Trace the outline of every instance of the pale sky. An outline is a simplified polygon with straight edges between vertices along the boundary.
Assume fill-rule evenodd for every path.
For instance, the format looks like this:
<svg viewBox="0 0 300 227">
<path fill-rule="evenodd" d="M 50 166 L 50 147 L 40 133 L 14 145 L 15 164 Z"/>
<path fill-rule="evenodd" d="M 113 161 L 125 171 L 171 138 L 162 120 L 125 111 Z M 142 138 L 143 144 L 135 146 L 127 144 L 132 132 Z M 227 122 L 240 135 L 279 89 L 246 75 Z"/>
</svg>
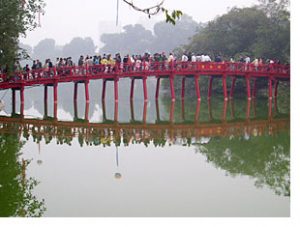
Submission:
<svg viewBox="0 0 300 227">
<path fill-rule="evenodd" d="M 56 44 L 63 45 L 69 42 L 75 37 L 91 37 L 96 45 L 100 47 L 100 35 L 103 33 L 109 33 L 119 31 L 121 27 L 129 24 L 142 23 L 146 27 L 151 28 L 155 22 L 165 19 L 163 15 L 155 16 L 150 19 L 144 14 L 136 11 L 132 9 L 121 0 L 119 0 L 119 27 L 116 27 L 116 10 L 117 0 L 45 0 L 46 4 L 45 11 L 45 15 L 41 16 L 41 26 L 32 31 L 27 33 L 27 38 L 20 38 L 20 42 L 34 46 L 41 40 L 47 38 L 52 38 L 56 40 Z M 213 19 L 217 16 L 225 13 L 234 6 L 242 7 L 251 6 L 257 3 L 259 0 L 170 0 L 165 0 L 164 7 L 170 9 L 179 9 L 191 16 L 198 22 L 206 22 Z M 158 0 L 132 0 L 135 4 L 139 5 L 150 6 L 160 1 Z"/>
</svg>

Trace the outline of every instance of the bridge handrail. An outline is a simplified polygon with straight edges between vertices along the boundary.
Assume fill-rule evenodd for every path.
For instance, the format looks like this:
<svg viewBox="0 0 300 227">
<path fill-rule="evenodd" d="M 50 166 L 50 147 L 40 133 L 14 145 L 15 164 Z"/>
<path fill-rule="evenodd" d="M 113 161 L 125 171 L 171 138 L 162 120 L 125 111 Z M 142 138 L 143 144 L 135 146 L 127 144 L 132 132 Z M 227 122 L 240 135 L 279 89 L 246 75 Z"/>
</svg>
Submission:
<svg viewBox="0 0 300 227">
<path fill-rule="evenodd" d="M 206 72 L 219 74 L 230 73 L 238 74 L 242 73 L 269 74 L 285 76 L 290 77 L 290 65 L 274 64 L 261 64 L 234 62 L 191 62 L 173 61 L 169 62 L 165 61 L 164 62 L 150 61 L 142 61 L 140 62 L 122 64 L 124 63 L 91 65 L 79 66 L 69 66 L 46 68 L 37 69 L 28 71 L 19 71 L 13 72 L 11 77 L 4 73 L 0 74 L 0 84 L 4 82 L 9 82 L 11 83 L 25 81 L 35 81 L 40 79 L 44 79 L 57 77 L 82 76 L 109 75 L 109 74 L 123 76 L 130 76 L 130 74 L 134 75 L 144 73 L 150 73 L 154 75 L 157 73 L 165 73 L 169 74 L 171 72 L 178 74 L 183 73 L 204 73 Z"/>
</svg>

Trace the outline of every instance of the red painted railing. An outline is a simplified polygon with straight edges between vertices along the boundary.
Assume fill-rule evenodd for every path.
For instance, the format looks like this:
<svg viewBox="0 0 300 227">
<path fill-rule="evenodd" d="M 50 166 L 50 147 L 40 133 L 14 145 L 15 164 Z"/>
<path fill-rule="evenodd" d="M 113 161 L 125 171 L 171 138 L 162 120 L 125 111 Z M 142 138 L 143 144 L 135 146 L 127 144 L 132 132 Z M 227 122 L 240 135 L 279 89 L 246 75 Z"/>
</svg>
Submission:
<svg viewBox="0 0 300 227">
<path fill-rule="evenodd" d="M 126 64 L 104 65 L 82 66 L 74 66 L 56 67 L 45 69 L 31 70 L 27 72 L 21 71 L 12 73 L 12 77 L 5 74 L 0 74 L 0 89 L 4 83 L 5 84 L 10 83 L 10 84 L 24 82 L 37 82 L 43 79 L 51 79 L 55 78 L 60 79 L 65 79 L 69 78 L 71 81 L 77 77 L 85 77 L 88 79 L 98 79 L 118 76 L 119 77 L 151 76 L 171 75 L 169 74 L 178 75 L 239 75 L 244 76 L 242 75 L 273 77 L 281 77 L 290 78 L 290 65 L 269 64 L 259 65 L 240 63 L 222 62 L 224 63 L 208 62 L 142 62 L 138 64 Z"/>
</svg>

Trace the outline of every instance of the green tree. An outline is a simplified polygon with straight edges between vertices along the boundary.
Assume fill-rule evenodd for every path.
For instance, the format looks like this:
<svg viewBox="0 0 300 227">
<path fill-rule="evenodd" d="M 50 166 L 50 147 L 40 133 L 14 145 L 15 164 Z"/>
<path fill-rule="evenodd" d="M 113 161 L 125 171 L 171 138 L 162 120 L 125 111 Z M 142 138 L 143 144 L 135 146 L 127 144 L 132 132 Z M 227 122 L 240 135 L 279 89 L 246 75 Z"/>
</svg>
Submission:
<svg viewBox="0 0 300 227">
<path fill-rule="evenodd" d="M 11 70 L 15 60 L 18 56 L 18 38 L 22 35 L 26 36 L 26 31 L 35 29 L 34 28 L 38 25 L 36 19 L 37 13 L 41 11 L 45 5 L 43 0 L 31 0 L 27 1 L 13 0 L 1 0 L 0 5 L 0 65 L 3 66 L 7 65 L 9 70 Z"/>
</svg>

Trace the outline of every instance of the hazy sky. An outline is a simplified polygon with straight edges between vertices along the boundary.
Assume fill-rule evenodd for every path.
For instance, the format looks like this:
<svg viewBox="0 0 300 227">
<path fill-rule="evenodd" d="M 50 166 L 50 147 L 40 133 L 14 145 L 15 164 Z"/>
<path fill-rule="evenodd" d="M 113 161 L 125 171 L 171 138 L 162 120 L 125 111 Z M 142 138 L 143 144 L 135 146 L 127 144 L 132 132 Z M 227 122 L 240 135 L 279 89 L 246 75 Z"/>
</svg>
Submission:
<svg viewBox="0 0 300 227">
<path fill-rule="evenodd" d="M 96 45 L 101 45 L 100 40 L 100 34 L 105 33 L 120 31 L 121 26 L 128 24 L 142 23 L 149 28 L 157 21 L 164 19 L 163 15 L 155 16 L 150 19 L 144 14 L 136 11 L 132 9 L 121 0 L 119 0 L 119 27 L 116 27 L 116 10 L 117 0 L 45 0 L 46 4 L 45 15 L 41 17 L 41 27 L 35 29 L 35 31 L 28 33 L 26 38 L 21 38 L 21 42 L 34 46 L 41 40 L 47 38 L 55 38 L 57 45 L 63 45 L 69 42 L 72 38 L 77 36 L 82 37 L 92 37 Z M 240 7 L 251 6 L 257 3 L 259 0 L 207 0 L 165 0 L 165 7 L 169 9 L 179 9 L 191 16 L 198 22 L 205 22 L 211 20 L 217 16 L 227 12 L 229 8 L 236 6 Z M 150 6 L 160 1 L 158 0 L 132 0 L 135 4 L 139 5 Z"/>
</svg>

